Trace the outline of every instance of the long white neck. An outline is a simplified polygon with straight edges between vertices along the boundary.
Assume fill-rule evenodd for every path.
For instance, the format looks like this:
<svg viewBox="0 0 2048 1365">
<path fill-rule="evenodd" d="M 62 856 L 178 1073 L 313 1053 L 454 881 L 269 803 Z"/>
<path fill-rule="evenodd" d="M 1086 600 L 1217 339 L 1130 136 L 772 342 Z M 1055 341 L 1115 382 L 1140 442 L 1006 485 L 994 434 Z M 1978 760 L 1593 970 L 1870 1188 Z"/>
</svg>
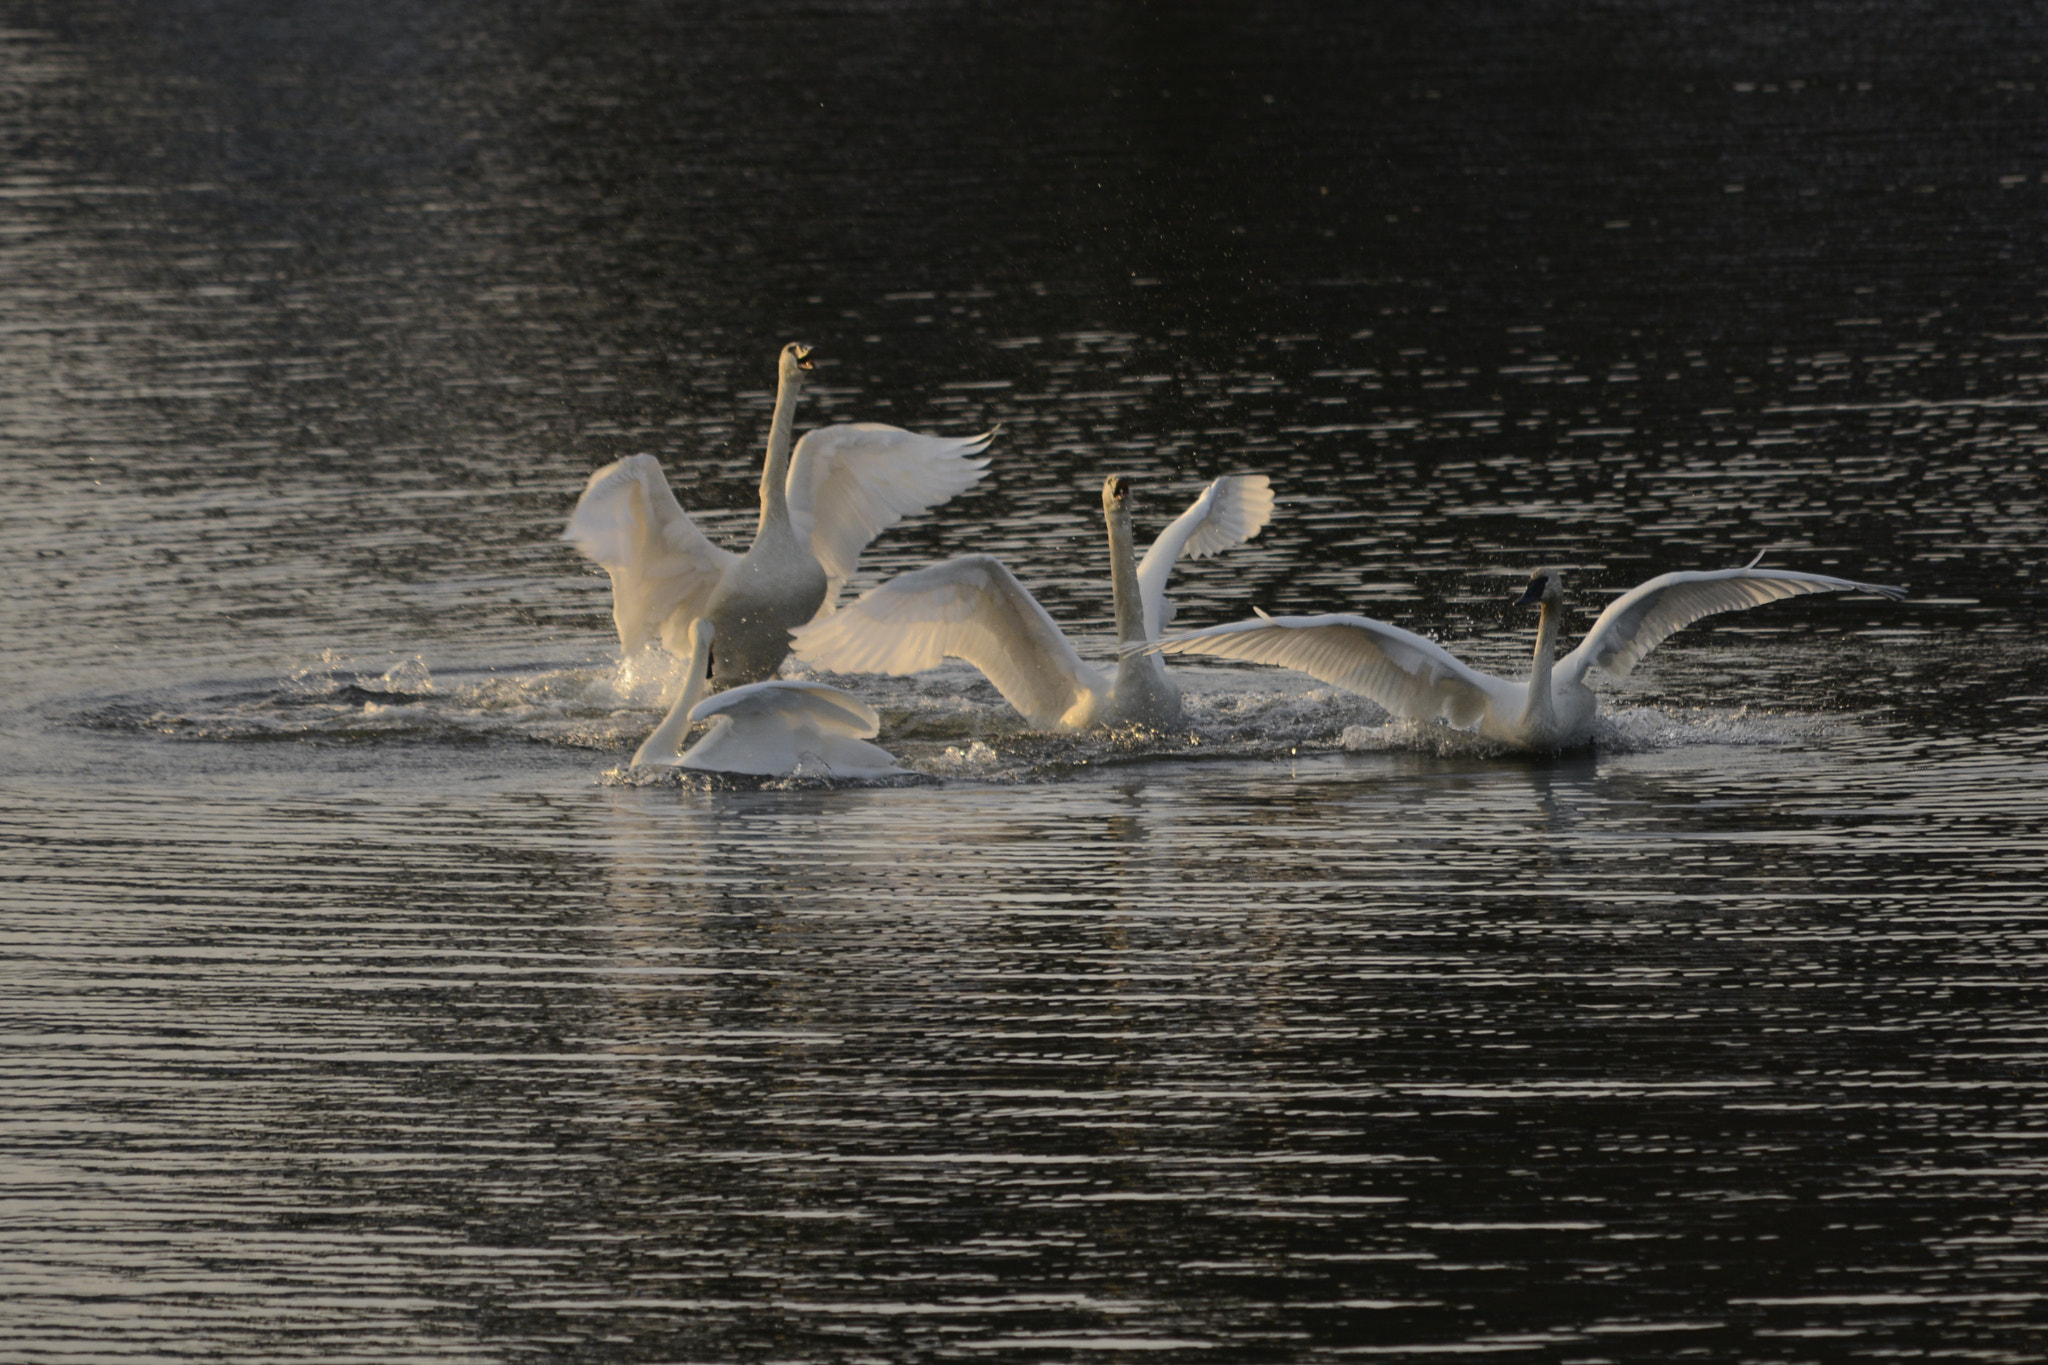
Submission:
<svg viewBox="0 0 2048 1365">
<path fill-rule="evenodd" d="M 1561 629 L 1562 608 L 1559 602 L 1546 600 L 1541 603 L 1539 627 L 1532 668 L 1529 680 L 1525 718 L 1533 722 L 1552 715 L 1554 708 L 1552 686 L 1556 642 Z"/>
<path fill-rule="evenodd" d="M 637 750 L 632 760 L 633 764 L 673 764 L 680 758 L 682 742 L 690 726 L 689 713 L 702 698 L 706 689 L 712 643 L 711 633 L 700 624 L 691 631 L 691 657 L 688 663 L 682 692 L 668 714 Z"/>
<path fill-rule="evenodd" d="M 1105 508 L 1109 542 L 1113 600 L 1119 646 L 1146 643 L 1142 596 L 1137 577 L 1133 536 L 1128 506 L 1120 501 Z"/>
<path fill-rule="evenodd" d="M 1180 713 L 1179 693 L 1159 655 L 1132 655 L 1121 658 L 1115 677 L 1112 708 L 1107 719 L 1158 725 L 1170 724 Z M 1142 595 L 1138 581 L 1129 506 L 1125 500 L 1105 498 L 1105 512 L 1109 535 L 1112 588 L 1119 646 L 1147 642 Z"/>
<path fill-rule="evenodd" d="M 786 495 L 786 483 L 793 442 L 794 415 L 802 384 L 801 371 L 786 362 L 780 367 L 777 393 L 760 484 L 761 516 L 757 536 L 769 530 L 772 525 L 787 527 L 789 516 Z"/>
<path fill-rule="evenodd" d="M 1119 724 L 1129 719 L 1142 724 L 1174 724 L 1180 717 L 1180 689 L 1165 672 L 1165 660 L 1157 655 L 1126 655 L 1116 666 L 1116 681 L 1098 721 Z M 1145 599 L 1139 585 L 1137 547 L 1130 543 L 1130 503 L 1123 497 L 1111 497 L 1118 479 L 1103 486 L 1102 515 L 1110 527 L 1110 591 L 1116 600 L 1116 644 L 1142 646 L 1145 641 Z"/>
</svg>

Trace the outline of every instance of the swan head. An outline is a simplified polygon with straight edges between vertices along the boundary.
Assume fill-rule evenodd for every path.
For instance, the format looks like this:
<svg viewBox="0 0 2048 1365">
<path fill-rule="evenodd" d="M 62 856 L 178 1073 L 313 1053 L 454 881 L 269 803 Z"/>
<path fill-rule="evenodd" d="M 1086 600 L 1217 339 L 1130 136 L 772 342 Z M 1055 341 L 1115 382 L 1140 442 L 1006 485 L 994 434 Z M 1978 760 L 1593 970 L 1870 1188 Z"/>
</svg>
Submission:
<svg viewBox="0 0 2048 1365">
<path fill-rule="evenodd" d="M 1555 606 L 1563 601 L 1562 572 L 1554 568 L 1538 569 L 1533 573 L 1523 594 L 1514 605 L 1521 606 Z"/>
<path fill-rule="evenodd" d="M 813 370 L 812 348 L 806 344 L 791 342 L 782 349 L 779 359 L 779 377 L 785 381 L 798 378 L 802 373 Z"/>
<path fill-rule="evenodd" d="M 1102 496 L 1105 521 L 1112 547 L 1122 544 L 1128 551 L 1133 536 L 1132 521 L 1133 481 L 1128 475 L 1112 474 L 1105 479 Z"/>
</svg>

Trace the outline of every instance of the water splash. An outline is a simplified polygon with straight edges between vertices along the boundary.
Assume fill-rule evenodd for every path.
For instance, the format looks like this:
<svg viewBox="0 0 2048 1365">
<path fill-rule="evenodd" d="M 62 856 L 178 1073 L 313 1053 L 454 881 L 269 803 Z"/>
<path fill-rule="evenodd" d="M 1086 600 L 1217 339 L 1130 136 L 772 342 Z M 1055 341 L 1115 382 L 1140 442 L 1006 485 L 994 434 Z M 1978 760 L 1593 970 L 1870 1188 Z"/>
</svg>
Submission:
<svg viewBox="0 0 2048 1365">
<path fill-rule="evenodd" d="M 73 717 L 84 728 L 204 742 L 424 745 L 533 744 L 625 754 L 660 720 L 680 666 L 663 651 L 651 649 L 615 663 L 435 670 L 424 655 L 366 665 L 327 650 L 271 681 L 233 680 L 105 699 Z M 1448 758 L 1492 759 L 1506 747 L 1438 724 L 1398 720 L 1364 697 L 1280 672 L 1235 670 L 1184 673 L 1185 715 L 1174 727 L 1127 726 L 1076 735 L 1031 730 L 976 673 L 951 669 L 907 679 L 865 678 L 851 681 L 884 718 L 879 739 L 918 780 L 1032 784 L 1068 780 L 1102 769 L 1164 761 L 1279 760 L 1317 753 L 1418 753 Z M 1638 705 L 1602 712 L 1592 746 L 1601 753 L 1632 754 L 1702 746 L 1787 746 L 1823 740 L 1834 723 L 1823 717 L 1744 706 L 1726 709 Z M 603 786 L 681 785 L 679 770 L 615 767 L 597 775 Z M 848 785 L 822 770 L 778 780 L 793 784 Z M 745 778 L 737 784 L 754 790 L 768 784 Z"/>
<path fill-rule="evenodd" d="M 1837 723 L 1825 717 L 1765 710 L 1744 706 L 1730 709 L 1690 708 L 1674 711 L 1651 706 L 1638 706 L 1600 713 L 1595 722 L 1590 748 L 1605 754 L 1630 754 L 1709 746 L 1782 747 L 1815 741 L 1829 734 Z M 1380 725 L 1346 725 L 1340 747 L 1349 752 L 1420 752 L 1442 757 L 1492 758 L 1516 752 L 1511 746 L 1436 722 L 1392 719 Z"/>
</svg>

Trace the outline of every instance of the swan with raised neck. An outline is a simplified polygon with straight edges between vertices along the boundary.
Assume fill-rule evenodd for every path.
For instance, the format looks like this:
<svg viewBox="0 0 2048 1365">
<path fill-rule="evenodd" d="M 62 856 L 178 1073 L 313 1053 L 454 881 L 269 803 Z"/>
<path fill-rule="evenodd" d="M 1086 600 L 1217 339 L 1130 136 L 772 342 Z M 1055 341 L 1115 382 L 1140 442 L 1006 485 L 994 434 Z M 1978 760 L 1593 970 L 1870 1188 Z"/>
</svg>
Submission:
<svg viewBox="0 0 2048 1365">
<path fill-rule="evenodd" d="M 1115 680 L 1107 692 L 1092 695 L 1090 711 L 1077 727 L 1134 723 L 1159 727 L 1177 722 L 1182 710 L 1180 689 L 1168 675 L 1161 659 L 1153 655 L 1122 655 L 1123 646 L 1141 644 L 1148 640 L 1132 523 L 1131 480 L 1126 476 L 1114 473 L 1105 479 L 1102 496 L 1110 557 L 1112 598 L 1120 654 Z"/>
<path fill-rule="evenodd" d="M 974 553 L 890 579 L 845 609 L 798 629 L 793 653 L 815 667 L 846 673 L 872 672 L 903 675 L 938 667 L 948 657 L 962 659 L 981 671 L 1012 706 L 1037 728 L 1071 731 L 1118 724 L 1173 725 L 1181 716 L 1180 691 L 1158 658 L 1123 656 L 1112 670 L 1083 661 L 1057 624 L 1000 560 Z M 1163 531 L 1141 561 L 1134 557 L 1131 478 L 1114 473 L 1103 481 L 1102 502 L 1109 544 L 1111 589 L 1119 647 L 1136 646 L 1151 638 L 1170 612 L 1164 588 L 1179 557 L 1199 557 L 1230 548 L 1259 533 L 1272 514 L 1273 496 L 1264 475 L 1230 475 L 1214 480 L 1185 512 Z"/>
<path fill-rule="evenodd" d="M 1480 728 L 1482 735 L 1538 750 L 1557 749 L 1569 738 L 1589 729 L 1597 704 L 1597 696 L 1579 674 L 1563 681 L 1556 676 L 1555 653 L 1562 626 L 1564 596 L 1562 571 L 1553 567 L 1535 571 L 1516 605 L 1539 607 L 1539 622 L 1530 675 L 1526 683 L 1526 701 L 1520 716 L 1507 725 L 1496 722 L 1491 709 Z"/>
<path fill-rule="evenodd" d="M 724 643 L 714 656 L 712 680 L 722 687 L 771 676 L 788 652 L 789 631 L 815 617 L 827 594 L 827 575 L 810 549 L 800 541 L 792 524 L 786 487 L 793 444 L 794 415 L 805 376 L 812 368 L 810 347 L 791 342 L 779 355 L 777 392 L 760 483 L 760 516 L 755 537 L 747 552 L 727 572 L 705 606 L 705 616 Z"/>
<path fill-rule="evenodd" d="M 840 423 L 817 428 L 792 443 L 797 405 L 812 362 L 810 347 L 793 343 L 780 352 L 776 394 L 759 488 L 760 515 L 753 541 L 744 555 L 716 546 L 695 526 L 676 498 L 655 455 L 642 453 L 616 461 L 591 474 L 563 535 L 611 575 L 613 613 L 623 651 L 629 656 L 657 639 L 679 658 L 688 653 L 687 630 L 695 619 L 709 618 L 720 633 L 712 680 L 722 688 L 772 676 L 786 654 L 790 629 L 831 608 L 838 589 L 852 574 L 864 547 L 885 529 L 965 490 L 984 475 L 988 461 L 980 457 L 996 431 L 963 437 L 928 436 L 881 423 Z"/>
</svg>

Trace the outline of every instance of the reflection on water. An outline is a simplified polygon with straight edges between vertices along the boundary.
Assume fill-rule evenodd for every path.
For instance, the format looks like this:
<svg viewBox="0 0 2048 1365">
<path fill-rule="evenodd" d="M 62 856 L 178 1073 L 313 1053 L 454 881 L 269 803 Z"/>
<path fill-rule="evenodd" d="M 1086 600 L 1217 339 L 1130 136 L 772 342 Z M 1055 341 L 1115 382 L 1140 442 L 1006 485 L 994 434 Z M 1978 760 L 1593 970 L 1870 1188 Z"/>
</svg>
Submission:
<svg viewBox="0 0 2048 1365">
<path fill-rule="evenodd" d="M 0 561 L 0 835 L 9 854 L 0 917 L 0 1333 L 19 1360 L 1088 1360 L 1123 1352 L 1271 1361 L 1430 1353 L 1576 1361 L 2042 1357 L 2042 992 L 2048 685 L 2038 614 L 2044 511 L 2043 131 L 2032 11 L 1847 3 L 1738 20 L 1710 7 L 1262 7 L 648 6 L 488 0 L 270 8 L 26 2 L 0 33 Z M 1175 575 L 1183 624 L 1275 611 L 1367 610 L 1515 674 L 1533 631 L 1506 603 L 1535 563 L 1570 566 L 1584 604 L 1666 570 L 1770 562 L 1910 586 L 1904 605 L 1815 598 L 1691 627 L 1605 693 L 1597 746 L 1559 761 L 1501 756 L 1286 672 L 1190 665 L 1185 731 L 1033 735 L 968 668 L 860 683 L 919 782 L 879 786 L 693 781 L 640 786 L 617 768 L 659 714 L 672 662 L 615 659 L 604 580 L 557 537 L 590 468 L 648 449 L 714 539 L 746 538 L 778 346 L 819 346 L 801 419 L 1005 432 L 982 486 L 876 543 L 855 589 L 942 554 L 998 553 L 1096 660 L 1112 639 L 1097 490 L 1111 467 L 1138 476 L 1145 536 L 1220 471 L 1267 472 L 1282 500 L 1258 541 Z"/>
<path fill-rule="evenodd" d="M 62 1341 L 358 1358 L 437 1353 L 478 1322 L 490 1338 L 648 1357 L 951 1351 L 1176 1342 L 1287 1356 L 1352 1342 L 1597 1344 L 1609 1334 L 1772 1356 L 1777 1341 L 1998 1342 L 2037 1308 L 2039 1020 L 2026 966 L 2037 948 L 2043 851 L 1987 830 L 2026 775 L 1995 765 L 1931 786 L 1916 764 L 1765 747 L 1477 765 L 1410 754 L 1143 768 L 1080 784 L 757 793 L 610 790 L 453 803 L 379 799 L 167 813 L 156 795 L 8 815 L 70 832 L 32 853 L 11 927 L 9 1013 L 34 1032 L 9 1064 L 12 1240 L 11 1315 Z"/>
</svg>

